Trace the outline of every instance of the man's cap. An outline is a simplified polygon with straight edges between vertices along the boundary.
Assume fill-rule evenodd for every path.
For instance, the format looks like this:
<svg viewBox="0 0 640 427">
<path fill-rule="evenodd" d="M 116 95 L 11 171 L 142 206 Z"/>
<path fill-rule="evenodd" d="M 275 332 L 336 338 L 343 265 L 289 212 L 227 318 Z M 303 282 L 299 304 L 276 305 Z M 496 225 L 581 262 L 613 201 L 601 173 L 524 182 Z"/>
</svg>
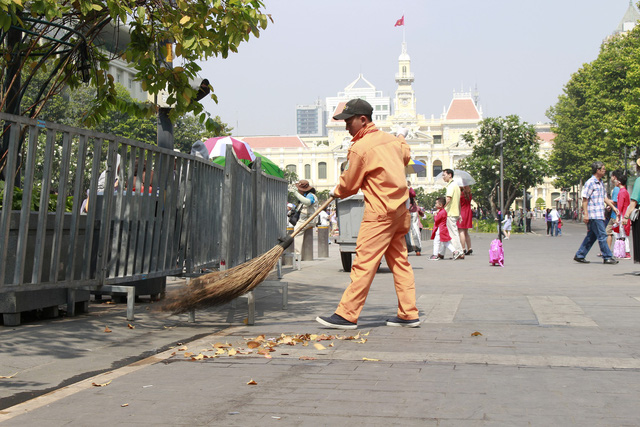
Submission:
<svg viewBox="0 0 640 427">
<path fill-rule="evenodd" d="M 346 103 L 345 107 L 341 113 L 333 117 L 334 120 L 345 120 L 357 115 L 361 115 L 370 116 L 373 112 L 373 107 L 366 101 L 362 99 L 352 99 Z"/>
</svg>

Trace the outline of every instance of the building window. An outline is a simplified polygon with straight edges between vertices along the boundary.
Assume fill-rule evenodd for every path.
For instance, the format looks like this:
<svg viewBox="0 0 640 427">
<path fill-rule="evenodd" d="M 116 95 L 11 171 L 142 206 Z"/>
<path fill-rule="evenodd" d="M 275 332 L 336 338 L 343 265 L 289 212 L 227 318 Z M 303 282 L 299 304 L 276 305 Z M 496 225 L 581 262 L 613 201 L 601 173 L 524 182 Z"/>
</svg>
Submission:
<svg viewBox="0 0 640 427">
<path fill-rule="evenodd" d="M 406 76 L 406 66 L 404 66 L 403 65 L 402 70 L 403 77 Z"/>
<path fill-rule="evenodd" d="M 322 162 L 318 163 L 318 179 L 327 179 L 327 166 L 326 162 Z"/>
<path fill-rule="evenodd" d="M 433 143 L 436 144 L 442 144 L 442 135 L 433 135 Z"/>
<path fill-rule="evenodd" d="M 309 164 L 305 164 L 304 167 L 304 179 L 305 179 L 309 180 L 311 177 L 311 165 Z"/>
<path fill-rule="evenodd" d="M 437 160 L 433 162 L 433 177 L 434 177 L 441 173 L 443 169 L 442 166 L 442 162 L 439 160 Z"/>
<path fill-rule="evenodd" d="M 286 166 L 286 169 L 290 172 L 297 173 L 297 169 L 295 164 L 290 164 Z"/>
</svg>

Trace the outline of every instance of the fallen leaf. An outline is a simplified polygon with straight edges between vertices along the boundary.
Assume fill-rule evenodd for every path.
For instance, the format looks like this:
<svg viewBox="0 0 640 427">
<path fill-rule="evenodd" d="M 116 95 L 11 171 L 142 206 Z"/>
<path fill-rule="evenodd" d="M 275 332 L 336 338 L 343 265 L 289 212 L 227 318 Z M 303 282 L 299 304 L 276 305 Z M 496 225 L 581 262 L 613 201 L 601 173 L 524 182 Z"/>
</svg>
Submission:
<svg viewBox="0 0 640 427">
<path fill-rule="evenodd" d="M 362 338 L 360 341 L 356 341 L 356 343 L 361 344 L 363 344 L 367 342 L 367 339 L 366 338 Z"/>
<path fill-rule="evenodd" d="M 193 356 L 194 353 L 190 352 L 185 352 L 184 355 L 184 357 L 188 357 L 186 358 Z"/>
<path fill-rule="evenodd" d="M 112 381 L 113 380 L 108 381 L 107 383 L 103 383 L 101 384 L 93 382 L 92 385 L 96 387 L 104 387 L 109 385 Z"/>
<path fill-rule="evenodd" d="M 107 333 L 108 333 L 112 332 L 111 328 L 110 330 L 108 326 L 105 326 L 104 332 Z"/>
<path fill-rule="evenodd" d="M 279 420 L 282 418 L 278 416 L 272 416 L 271 418 L 274 419 Z"/>
<path fill-rule="evenodd" d="M 12 378 L 16 376 L 18 372 L 17 372 L 13 374 L 8 376 L 0 376 L 0 379 L 8 379 Z"/>
<path fill-rule="evenodd" d="M 310 335 L 309 338 L 310 340 L 314 340 L 315 341 L 317 339 L 318 335 L 314 334 Z"/>
<path fill-rule="evenodd" d="M 227 343 L 218 343 L 220 342 L 213 344 L 213 347 L 216 348 L 227 348 L 231 347 L 231 344 Z"/>
<path fill-rule="evenodd" d="M 308 356 L 301 356 L 300 355 L 299 360 L 316 360 L 316 358 Z"/>
<path fill-rule="evenodd" d="M 361 335 L 365 336 L 368 336 L 369 335 L 371 331 L 368 332 L 364 334 Z"/>
<path fill-rule="evenodd" d="M 334 343 L 332 341 L 329 345 L 329 347 L 334 347 Z"/>
<path fill-rule="evenodd" d="M 323 344 L 318 343 L 314 343 L 314 347 L 318 350 L 324 350 L 327 348 L 322 345 Z"/>
<path fill-rule="evenodd" d="M 126 407 L 130 405 L 127 403 L 125 403 L 120 406 L 122 407 Z"/>
<path fill-rule="evenodd" d="M 204 359 L 204 356 L 202 354 L 198 354 L 198 355 L 192 358 L 192 360 L 200 360 Z"/>
<path fill-rule="evenodd" d="M 256 341 L 250 341 L 247 343 L 247 347 L 251 349 L 254 349 L 260 346 L 260 343 Z"/>
<path fill-rule="evenodd" d="M 380 359 L 375 359 L 363 357 L 362 360 L 365 361 L 380 361 Z"/>
<path fill-rule="evenodd" d="M 221 355 L 226 354 L 226 350 L 223 348 L 219 348 L 215 353 L 215 355 Z"/>
<path fill-rule="evenodd" d="M 252 378 L 247 384 L 248 385 L 257 385 L 257 381 L 256 383 Z"/>
<path fill-rule="evenodd" d="M 228 355 L 231 356 L 235 356 L 237 354 L 237 350 L 236 350 L 232 348 L 230 350 L 229 348 Z"/>
<path fill-rule="evenodd" d="M 309 343 L 308 341 L 304 341 L 302 345 L 306 347 L 307 345 L 308 347 Z"/>
<path fill-rule="evenodd" d="M 481 333 L 477 331 L 475 332 L 474 332 L 470 335 L 473 336 L 482 336 L 482 333 Z"/>
<path fill-rule="evenodd" d="M 128 328 L 131 329 L 135 329 L 135 326 L 131 324 L 128 324 Z"/>
<path fill-rule="evenodd" d="M 103 304 L 109 304 L 107 305 L 115 304 L 115 302 L 110 300 L 108 301 L 107 301 Z"/>
<path fill-rule="evenodd" d="M 187 346 L 183 346 L 179 348 L 178 347 L 178 351 L 185 351 L 189 348 Z"/>
</svg>

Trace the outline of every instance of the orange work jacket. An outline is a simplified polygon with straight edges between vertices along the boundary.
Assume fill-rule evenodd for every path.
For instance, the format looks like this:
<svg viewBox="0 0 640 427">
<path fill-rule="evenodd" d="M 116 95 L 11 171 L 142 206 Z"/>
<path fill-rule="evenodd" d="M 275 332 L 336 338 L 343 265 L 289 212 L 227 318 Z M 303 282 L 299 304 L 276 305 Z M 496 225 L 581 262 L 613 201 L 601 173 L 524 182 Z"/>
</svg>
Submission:
<svg viewBox="0 0 640 427">
<path fill-rule="evenodd" d="M 403 138 L 398 138 L 388 133 L 379 130 L 367 134 L 361 139 L 353 143 L 348 152 L 348 166 L 341 176 L 339 183 L 334 190 L 334 194 L 339 198 L 343 198 L 356 194 L 360 188 L 364 194 L 365 204 L 364 221 L 372 221 L 381 220 L 388 217 L 395 217 L 396 212 L 402 207 L 404 209 L 409 192 L 406 180 L 405 167 L 410 159 L 410 148 Z"/>
</svg>

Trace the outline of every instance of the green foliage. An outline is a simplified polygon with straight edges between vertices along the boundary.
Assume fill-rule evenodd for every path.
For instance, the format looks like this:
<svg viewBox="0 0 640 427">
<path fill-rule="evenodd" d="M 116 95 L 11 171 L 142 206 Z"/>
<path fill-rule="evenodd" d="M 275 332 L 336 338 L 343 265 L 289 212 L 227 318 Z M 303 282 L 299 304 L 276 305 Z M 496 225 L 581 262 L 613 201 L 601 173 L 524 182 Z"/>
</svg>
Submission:
<svg viewBox="0 0 640 427">
<path fill-rule="evenodd" d="M 500 148 L 495 146 L 500 140 L 500 132 L 503 131 L 504 147 L 503 151 L 504 183 L 504 198 L 505 208 L 509 207 L 523 192 L 523 188 L 533 187 L 542 183 L 548 172 L 548 162 L 539 155 L 539 141 L 535 127 L 525 122 L 521 122 L 519 116 L 512 115 L 505 118 L 486 118 L 481 123 L 476 136 L 469 133 L 462 137 L 473 146 L 472 154 L 459 162 L 456 167 L 470 173 L 476 181 L 472 188 L 473 198 L 479 206 L 490 209 L 494 217 L 499 209 L 500 159 Z"/>
<path fill-rule="evenodd" d="M 30 201 L 30 211 L 37 211 L 40 209 L 41 187 L 38 183 L 32 190 Z M 11 210 L 21 210 L 23 205 L 23 190 L 17 187 L 13 187 L 13 198 L 11 206 Z M 56 212 L 58 201 L 58 194 L 49 194 L 48 212 Z M 64 212 L 72 212 L 73 204 L 73 196 L 69 196 L 65 198 L 65 205 Z M 0 210 L 2 210 L 3 206 L 5 187 L 5 182 L 0 180 Z"/>
<path fill-rule="evenodd" d="M 109 74 L 109 61 L 117 58 L 126 60 L 136 71 L 135 78 L 149 94 L 156 95 L 165 90 L 169 95 L 167 101 L 173 106 L 170 116 L 175 123 L 177 118 L 187 113 L 194 114 L 209 132 L 224 133 L 220 122 L 212 119 L 195 98 L 197 91 L 191 85 L 201 70 L 199 61 L 218 56 L 225 58 L 232 52 L 237 52 L 240 44 L 260 35 L 271 18 L 262 11 L 263 3 L 258 0 L 229 1 L 211 0 L 177 0 L 171 4 L 162 1 L 96 0 L 36 0 L 30 1 L 0 0 L 0 38 L 6 41 L 12 37 L 22 38 L 22 44 L 4 43 L 0 45 L 0 70 L 18 66 L 23 77 L 12 84 L 31 85 L 30 77 L 39 73 L 46 74 L 44 89 L 20 114 L 38 117 L 44 102 L 67 87 L 73 89 L 81 87 L 83 70 L 88 70 L 89 83 L 96 91 L 96 96 L 85 105 L 86 124 L 96 125 L 107 116 L 113 106 L 131 116 L 149 118 L 156 114 L 156 106 L 151 103 L 142 104 L 118 98 L 113 76 Z M 6 107 L 9 91 L 0 93 L 0 106 Z M 167 60 L 168 46 L 173 46 L 173 54 L 175 66 Z M 118 33 L 127 31 L 130 40 L 125 45 Z M 217 101 L 212 85 L 211 98 Z M 60 32 L 60 24 L 70 30 Z M 6 71 L 1 78 L 8 78 Z M 214 76 L 203 76 L 212 80 Z"/>
<path fill-rule="evenodd" d="M 553 173 L 556 177 L 556 186 L 569 187 L 589 178 L 591 163 L 596 160 L 603 161 L 609 170 L 625 167 L 625 146 L 629 156 L 635 159 L 638 154 L 638 146 L 640 139 L 640 123 L 638 119 L 640 112 L 640 26 L 624 36 L 614 37 L 603 44 L 598 58 L 590 63 L 586 64 L 572 75 L 557 103 L 547 111 L 547 116 L 555 123 L 552 129 L 556 134 L 554 148 L 549 160 Z"/>
<path fill-rule="evenodd" d="M 416 200 L 418 205 L 428 210 L 431 210 L 435 208 L 435 202 L 438 197 L 445 196 L 446 191 L 444 188 L 430 193 L 425 193 L 424 189 L 420 187 L 414 189 L 416 193 Z"/>
</svg>

